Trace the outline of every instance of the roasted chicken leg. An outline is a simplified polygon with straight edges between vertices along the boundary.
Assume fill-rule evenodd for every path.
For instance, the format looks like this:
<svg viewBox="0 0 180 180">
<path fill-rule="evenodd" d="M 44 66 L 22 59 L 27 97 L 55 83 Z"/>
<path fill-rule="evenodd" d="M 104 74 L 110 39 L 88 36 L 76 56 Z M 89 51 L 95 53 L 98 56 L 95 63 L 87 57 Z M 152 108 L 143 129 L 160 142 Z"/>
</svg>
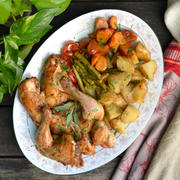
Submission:
<svg viewBox="0 0 180 180">
<path fill-rule="evenodd" d="M 43 104 L 43 101 L 42 94 L 40 94 L 40 85 L 38 79 L 35 77 L 31 77 L 33 78 L 28 78 L 22 81 L 19 86 L 18 90 L 18 94 L 20 101 L 24 106 L 37 127 L 40 125 L 41 119 L 42 117 L 41 108 Z"/>
<path fill-rule="evenodd" d="M 47 104 L 51 107 L 57 106 L 63 102 L 67 101 L 68 97 L 68 96 L 66 93 L 62 92 L 62 88 L 60 83 L 59 82 L 60 77 L 62 76 L 66 76 L 66 72 L 63 72 L 63 66 L 65 66 L 64 62 L 65 61 L 60 58 L 60 55 L 50 55 L 47 59 L 44 65 L 42 77 L 41 84 L 41 90 L 44 92 L 46 99 Z"/>
</svg>

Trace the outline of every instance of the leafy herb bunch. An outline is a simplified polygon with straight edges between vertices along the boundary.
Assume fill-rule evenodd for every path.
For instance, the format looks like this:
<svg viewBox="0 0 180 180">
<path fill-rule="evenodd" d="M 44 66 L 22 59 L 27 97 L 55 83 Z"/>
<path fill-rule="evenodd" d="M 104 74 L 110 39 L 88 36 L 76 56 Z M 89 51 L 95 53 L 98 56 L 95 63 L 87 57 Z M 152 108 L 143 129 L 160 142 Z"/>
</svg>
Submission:
<svg viewBox="0 0 180 180">
<path fill-rule="evenodd" d="M 21 79 L 24 67 L 24 60 L 29 53 L 35 43 L 36 43 L 53 27 L 49 25 L 53 18 L 58 15 L 62 13 L 69 5 L 71 0 L 0 0 L 0 24 L 7 26 L 9 21 L 13 21 L 10 26 L 9 33 L 8 35 L 0 37 L 0 45 L 5 47 L 2 53 L 0 50 L 0 102 L 1 102 L 5 93 L 9 93 L 12 94 Z M 32 9 L 36 8 L 36 13 L 32 14 Z"/>
</svg>

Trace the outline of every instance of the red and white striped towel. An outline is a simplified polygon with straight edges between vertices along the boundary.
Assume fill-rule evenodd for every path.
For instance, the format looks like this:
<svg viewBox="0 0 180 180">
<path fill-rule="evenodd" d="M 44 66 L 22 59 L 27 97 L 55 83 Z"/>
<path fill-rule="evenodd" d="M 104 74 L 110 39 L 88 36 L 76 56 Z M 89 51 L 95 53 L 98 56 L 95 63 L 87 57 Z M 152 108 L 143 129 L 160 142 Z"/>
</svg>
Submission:
<svg viewBox="0 0 180 180">
<path fill-rule="evenodd" d="M 157 106 L 151 118 L 146 126 L 142 132 L 130 147 L 126 150 L 125 154 L 118 167 L 112 179 L 113 180 L 142 180 L 147 169 L 151 161 L 154 152 L 158 145 L 159 141 L 173 116 L 176 107 L 179 102 L 180 98 L 180 45 L 177 41 L 173 40 L 165 51 L 164 54 L 164 60 L 165 68 L 164 81 L 162 90 L 160 98 Z"/>
</svg>

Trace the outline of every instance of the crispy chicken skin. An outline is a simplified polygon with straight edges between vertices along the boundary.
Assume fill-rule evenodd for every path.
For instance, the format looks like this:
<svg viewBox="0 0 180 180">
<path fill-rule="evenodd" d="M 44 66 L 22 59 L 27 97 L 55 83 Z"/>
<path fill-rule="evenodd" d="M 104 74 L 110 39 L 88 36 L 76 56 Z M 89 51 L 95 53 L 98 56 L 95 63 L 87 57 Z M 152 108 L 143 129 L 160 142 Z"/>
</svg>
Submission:
<svg viewBox="0 0 180 180">
<path fill-rule="evenodd" d="M 53 120 L 47 117 L 50 109 L 48 107 L 44 107 L 43 110 L 43 119 L 39 128 L 36 134 L 36 142 L 38 150 L 42 153 L 48 157 L 56 160 L 66 165 L 68 164 L 74 166 L 79 167 L 83 166 L 83 161 L 81 155 L 81 153 L 72 136 L 67 134 L 63 134 L 60 142 L 60 137 L 56 135 L 53 137 L 56 137 L 57 138 L 53 138 L 50 129 L 50 121 Z"/>
<path fill-rule="evenodd" d="M 91 144 L 87 136 L 87 134 L 83 134 L 83 135 L 80 141 L 77 142 L 77 144 L 80 149 L 81 153 L 85 154 L 86 155 L 91 155 L 95 154 L 95 146 Z"/>
<path fill-rule="evenodd" d="M 104 116 L 104 111 L 103 106 L 99 103 L 93 98 L 85 94 L 80 91 L 75 87 L 74 87 L 72 83 L 68 78 L 64 77 L 63 77 L 60 82 L 63 88 L 64 92 L 68 94 L 74 98 L 76 100 L 80 102 L 83 112 L 82 111 L 83 119 L 87 120 L 91 120 L 92 121 L 93 119 L 102 120 Z"/>
<path fill-rule="evenodd" d="M 40 96 L 40 85 L 38 79 L 35 77 L 31 77 L 33 78 L 28 78 L 22 81 L 19 86 L 18 89 L 18 94 L 20 101 L 24 106 L 37 127 L 38 127 L 41 121 L 42 116 L 41 112 L 41 108 L 43 104 L 43 99 L 41 94 Z"/>
<path fill-rule="evenodd" d="M 42 121 L 39 128 L 38 129 L 36 135 L 36 143 L 38 147 L 42 149 L 47 148 L 51 146 L 52 146 L 53 142 L 53 140 L 50 130 L 50 120 L 51 119 L 47 118 L 48 108 L 44 107 L 43 110 L 43 116 Z"/>
<path fill-rule="evenodd" d="M 81 134 L 78 126 L 73 122 L 72 121 L 70 127 L 67 127 L 66 124 L 67 116 L 65 111 L 55 112 L 53 112 L 50 108 L 46 108 L 44 112 L 44 114 L 46 118 L 50 122 L 50 126 L 51 130 L 54 134 L 58 134 L 61 135 L 62 133 L 73 134 L 73 132 L 76 132 L 78 136 L 79 139 L 81 136 Z"/>
<path fill-rule="evenodd" d="M 104 121 L 97 121 L 94 125 L 91 131 L 91 135 L 92 139 L 94 145 L 100 145 L 104 148 L 111 148 L 113 147 L 116 140 L 116 138 L 112 131 L 107 127 Z"/>
<path fill-rule="evenodd" d="M 44 65 L 43 70 L 42 78 L 41 83 L 41 90 L 44 91 L 44 92 L 46 99 L 47 104 L 51 107 L 57 106 L 58 105 L 68 100 L 68 95 L 63 92 L 62 91 L 61 84 L 60 86 L 59 80 L 61 76 L 66 76 L 66 72 L 64 72 L 63 73 L 62 68 L 65 64 L 64 65 L 64 60 L 61 60 L 60 55 L 50 55 L 47 59 Z"/>
<path fill-rule="evenodd" d="M 63 134 L 62 136 L 57 138 L 57 140 L 54 140 L 53 146 L 46 149 L 40 149 L 40 152 L 44 155 L 52 159 L 54 159 L 59 162 L 63 163 L 64 165 L 68 165 L 75 166 L 79 168 L 79 167 L 83 167 L 84 163 L 83 158 L 82 160 L 82 155 L 72 136 L 67 134 Z"/>
</svg>

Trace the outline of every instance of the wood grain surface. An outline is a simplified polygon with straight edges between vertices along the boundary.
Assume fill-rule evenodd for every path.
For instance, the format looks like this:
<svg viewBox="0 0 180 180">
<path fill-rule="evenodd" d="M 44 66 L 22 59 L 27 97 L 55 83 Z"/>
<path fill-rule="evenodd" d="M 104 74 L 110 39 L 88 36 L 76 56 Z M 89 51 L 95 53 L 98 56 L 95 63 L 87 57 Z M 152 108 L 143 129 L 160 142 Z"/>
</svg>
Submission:
<svg viewBox="0 0 180 180">
<path fill-rule="evenodd" d="M 13 129 L 12 110 L 14 95 L 11 97 L 8 95 L 6 95 L 0 107 L 0 180 L 47 180 L 106 180 L 110 179 L 119 162 L 123 155 L 123 154 L 119 156 L 107 164 L 101 167 L 89 172 L 77 175 L 69 176 L 60 176 L 49 174 L 37 168 L 30 163 L 23 155 L 16 141 Z M 25 59 L 27 64 L 33 55 L 41 45 L 50 35 L 64 24 L 69 21 L 85 13 L 96 10 L 103 9 L 118 9 L 127 11 L 134 14 L 138 16 L 142 19 L 149 24 L 156 34 L 161 44 L 163 51 L 167 46 L 170 41 L 171 41 L 172 37 L 165 27 L 163 20 L 165 10 L 167 5 L 165 0 L 158 1 L 154 0 L 148 1 L 150 0 L 137 1 L 123 0 L 119 1 L 113 0 L 106 1 L 86 0 L 81 1 L 73 0 L 68 9 L 62 14 L 54 19 L 52 23 L 53 28 L 39 43 L 35 45 L 29 56 Z M 0 27 L 0 33 L 8 30 Z"/>
</svg>

